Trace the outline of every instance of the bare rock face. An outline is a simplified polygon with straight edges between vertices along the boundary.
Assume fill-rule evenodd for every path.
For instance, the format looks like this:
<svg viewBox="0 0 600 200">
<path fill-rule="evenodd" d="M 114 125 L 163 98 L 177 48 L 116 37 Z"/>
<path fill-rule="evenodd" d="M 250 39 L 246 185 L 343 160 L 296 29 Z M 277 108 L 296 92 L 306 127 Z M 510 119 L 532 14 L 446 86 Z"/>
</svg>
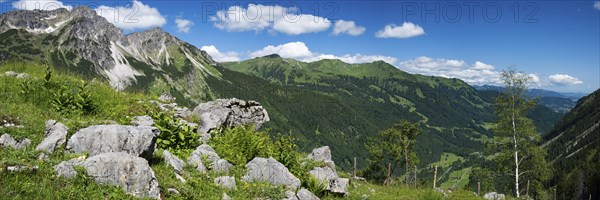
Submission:
<svg viewBox="0 0 600 200">
<path fill-rule="evenodd" d="M 45 151 L 49 153 L 53 153 L 56 149 L 63 145 L 66 141 L 66 140 L 68 129 L 65 125 L 54 120 L 48 120 L 46 123 L 46 127 L 44 133 L 46 137 L 36 148 L 37 151 Z"/>
<path fill-rule="evenodd" d="M 245 166 L 248 171 L 242 178 L 243 180 L 248 182 L 259 181 L 265 181 L 269 182 L 274 185 L 283 185 L 288 187 L 293 190 L 295 190 L 301 186 L 300 180 L 290 173 L 288 169 L 282 164 L 276 160 L 272 158 L 264 158 L 256 157 L 245 165 Z"/>
<path fill-rule="evenodd" d="M 330 146 L 322 146 L 324 147 L 315 148 L 308 156 L 309 159 L 312 159 L 316 161 L 321 161 L 326 162 L 324 163 L 332 169 L 335 170 L 335 165 L 334 161 L 332 161 L 331 151 L 329 147 Z"/>
<path fill-rule="evenodd" d="M 220 99 L 213 101 L 200 104 L 193 110 L 193 115 L 196 115 L 202 121 L 202 127 L 200 127 L 199 132 L 204 133 L 208 133 L 212 130 L 221 126 L 228 127 L 233 127 L 246 124 L 252 124 L 258 129 L 264 123 L 270 120 L 267 112 L 257 101 L 246 101 L 233 98 L 231 99 Z"/>
<path fill-rule="evenodd" d="M 326 185 L 326 190 L 334 194 L 347 195 L 348 193 L 347 187 L 349 183 L 349 179 L 343 178 L 339 178 L 335 169 L 335 164 L 332 160 L 330 147 L 326 146 L 313 149 L 312 153 L 307 158 L 317 161 L 322 161 L 327 165 L 322 167 L 316 167 L 312 170 L 309 173 L 319 180 L 322 183 Z"/>
<path fill-rule="evenodd" d="M 95 125 L 80 130 L 69 139 L 66 149 L 74 153 L 79 153 L 88 152 L 90 156 L 111 152 L 125 152 L 132 155 L 150 159 L 154 150 L 156 139 L 160 132 L 157 128 L 146 126 L 135 126 L 113 125 Z"/>
<path fill-rule="evenodd" d="M 160 194 L 159 183 L 148 163 L 145 159 L 122 152 L 115 153 L 104 153 L 96 155 L 82 161 L 77 159 L 73 159 L 68 161 L 64 161 L 53 167 L 58 176 L 63 176 L 69 178 L 73 177 L 77 175 L 77 171 L 73 170 L 75 166 L 80 166 L 84 168 L 87 176 L 91 178 L 97 183 L 118 186 L 124 189 L 126 193 L 130 194 L 137 197 L 160 199 Z"/>
</svg>

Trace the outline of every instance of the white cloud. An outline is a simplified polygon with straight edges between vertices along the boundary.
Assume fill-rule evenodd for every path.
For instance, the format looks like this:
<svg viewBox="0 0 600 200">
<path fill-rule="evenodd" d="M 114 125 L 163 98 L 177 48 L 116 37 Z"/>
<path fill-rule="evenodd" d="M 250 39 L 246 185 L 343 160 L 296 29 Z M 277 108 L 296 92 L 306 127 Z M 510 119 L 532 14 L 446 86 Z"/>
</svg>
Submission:
<svg viewBox="0 0 600 200">
<path fill-rule="evenodd" d="M 296 42 L 292 42 L 275 46 L 269 45 L 260 50 L 255 51 L 250 53 L 249 55 L 251 58 L 264 56 L 272 54 L 277 54 L 284 58 L 291 58 L 306 62 L 311 62 L 320 60 L 325 59 L 338 59 L 344 62 L 349 63 L 367 63 L 381 60 L 391 64 L 397 63 L 397 59 L 392 57 L 379 55 L 371 55 L 353 54 L 355 55 L 347 54 L 338 56 L 331 54 L 324 54 L 317 52 L 313 52 L 307 47 L 305 43 L 298 41 Z"/>
<path fill-rule="evenodd" d="M 401 61 L 398 65 L 399 69 L 412 73 L 416 73 L 426 75 L 439 76 L 449 78 L 457 78 L 474 85 L 493 84 L 501 83 L 500 72 L 496 71 L 494 66 L 478 61 L 473 64 L 469 64 L 462 60 L 442 59 L 434 59 L 422 56 L 423 57 L 418 57 L 412 60 Z"/>
<path fill-rule="evenodd" d="M 237 52 L 220 52 L 214 45 L 210 45 L 208 46 L 202 46 L 201 49 L 202 50 L 206 51 L 215 61 L 220 62 L 229 62 L 240 61 L 240 59 Z"/>
<path fill-rule="evenodd" d="M 211 17 L 211 21 L 214 21 L 214 26 L 220 29 L 232 32 L 253 31 L 258 32 L 267 29 L 270 31 L 285 33 L 291 35 L 295 35 L 323 31 L 329 28 L 331 24 L 329 20 L 325 18 L 317 16 L 305 14 L 297 14 L 298 9 L 293 7 L 288 8 L 276 5 L 274 6 L 267 6 L 259 4 L 249 4 L 246 8 L 238 6 L 232 6 L 225 10 L 221 10 L 216 13 L 216 15 Z"/>
<path fill-rule="evenodd" d="M 583 82 L 577 78 L 571 76 L 566 74 L 553 74 L 555 75 L 550 75 L 548 78 L 549 82 L 552 84 L 560 86 L 569 86 L 571 85 L 582 84 Z"/>
<path fill-rule="evenodd" d="M 59 1 L 53 0 L 20 0 L 12 3 L 12 5 L 15 9 L 26 10 L 33 10 L 37 9 L 42 10 L 54 10 L 60 8 L 64 8 L 70 11 L 73 7 L 69 5 L 66 5 Z M 0 2 L 4 2 L 5 1 L 0 1 Z"/>
<path fill-rule="evenodd" d="M 354 21 L 351 21 L 337 20 L 334 25 L 334 29 L 332 33 L 335 35 L 337 35 L 345 33 L 352 36 L 356 36 L 360 35 L 364 33 L 366 29 L 365 27 L 357 26 Z"/>
<path fill-rule="evenodd" d="M 382 29 L 377 32 L 376 32 L 375 36 L 379 38 L 407 38 L 414 37 L 425 34 L 425 32 L 423 28 L 417 25 L 410 22 L 405 22 L 400 26 L 398 26 L 394 24 L 387 25 Z"/>
<path fill-rule="evenodd" d="M 303 14 L 299 15 L 288 14 L 287 17 L 282 18 L 274 21 L 273 30 L 291 35 L 297 35 L 307 33 L 311 33 L 323 31 L 328 29 L 331 24 L 329 20 L 325 18 L 317 16 Z"/>
<path fill-rule="evenodd" d="M 595 2 L 593 7 L 598 10 L 600 10 L 600 1 L 597 1 Z"/>
<path fill-rule="evenodd" d="M 303 42 L 297 41 L 299 42 L 292 42 L 280 45 L 275 46 L 269 45 L 260 50 L 255 51 L 250 53 L 250 57 L 259 57 L 272 54 L 278 54 L 282 57 L 287 58 L 301 59 L 302 58 L 311 57 L 313 53 L 309 49 Z"/>
<path fill-rule="evenodd" d="M 191 28 L 194 24 L 191 20 L 184 19 L 178 18 L 174 20 L 176 21 L 175 22 L 177 27 L 178 32 L 187 33 L 189 32 Z"/>
<path fill-rule="evenodd" d="M 163 26 L 167 22 L 165 17 L 161 15 L 158 9 L 148 6 L 139 1 L 135 0 L 128 6 L 121 6 L 113 7 L 101 5 L 95 9 L 97 14 L 107 19 L 111 23 L 120 28 L 125 30 L 146 29 L 150 28 Z"/>
</svg>

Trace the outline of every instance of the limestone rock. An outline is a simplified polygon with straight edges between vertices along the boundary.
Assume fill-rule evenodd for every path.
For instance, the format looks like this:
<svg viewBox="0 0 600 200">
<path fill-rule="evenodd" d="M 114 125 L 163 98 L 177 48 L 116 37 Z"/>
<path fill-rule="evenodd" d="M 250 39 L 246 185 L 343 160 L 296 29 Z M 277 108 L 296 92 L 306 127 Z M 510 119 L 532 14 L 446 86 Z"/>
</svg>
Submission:
<svg viewBox="0 0 600 200">
<path fill-rule="evenodd" d="M 54 120 L 48 120 L 46 123 L 46 127 L 44 133 L 46 137 L 36 148 L 37 151 L 45 151 L 49 153 L 52 153 L 66 142 L 66 140 L 68 129 L 65 125 Z"/>
<path fill-rule="evenodd" d="M 27 138 L 26 138 L 21 141 L 20 142 L 15 140 L 10 134 L 2 134 L 4 135 L 0 136 L 0 146 L 13 148 L 14 149 L 23 149 L 25 148 L 31 144 L 31 140 L 30 140 Z"/>
<path fill-rule="evenodd" d="M 169 165 L 179 174 L 183 174 L 184 172 L 183 168 L 185 164 L 184 161 L 181 160 L 174 155 L 169 152 L 168 150 L 164 150 L 162 156 L 163 160 Z"/>
<path fill-rule="evenodd" d="M 247 172 L 242 179 L 247 182 L 260 181 L 267 181 L 275 185 L 283 185 L 295 190 L 300 187 L 301 183 L 300 180 L 290 173 L 288 169 L 282 164 L 272 158 L 264 158 L 256 157 L 245 165 Z"/>
<path fill-rule="evenodd" d="M 142 116 L 137 116 L 132 118 L 131 120 L 131 124 L 135 126 L 153 126 L 154 124 L 154 120 L 149 116 L 146 115 Z"/>
<path fill-rule="evenodd" d="M 312 159 L 316 161 L 321 161 L 325 162 L 325 164 L 335 171 L 336 169 L 334 161 L 332 160 L 331 151 L 329 147 L 330 146 L 322 146 L 324 147 L 315 148 L 308 156 L 309 159 Z"/>
<path fill-rule="evenodd" d="M 326 188 L 327 191 L 328 189 L 329 191 L 330 187 L 329 183 L 333 180 L 338 179 L 338 177 L 337 173 L 327 166 L 323 167 L 316 167 L 312 169 L 314 170 L 309 171 L 309 173 L 322 183 L 327 185 Z"/>
<path fill-rule="evenodd" d="M 338 178 L 331 181 L 329 187 L 330 188 L 329 191 L 335 194 L 340 194 L 344 196 L 348 195 L 349 193 L 347 188 L 349 184 L 350 180 L 347 178 Z"/>
<path fill-rule="evenodd" d="M 491 193 L 487 193 L 484 195 L 484 199 L 489 200 L 503 200 L 505 199 L 505 195 L 503 194 L 499 194 L 495 192 L 489 192 Z"/>
<path fill-rule="evenodd" d="M 253 124 L 257 130 L 264 123 L 270 121 L 267 111 L 258 102 L 252 101 L 246 101 L 233 98 L 231 99 L 220 99 L 213 101 L 200 104 L 193 110 L 193 115 L 197 116 L 202 121 L 202 126 L 199 130 L 199 133 L 208 133 L 214 129 L 222 126 L 229 127 L 233 127 L 245 124 Z"/>
<path fill-rule="evenodd" d="M 152 170 L 145 159 L 122 152 L 112 152 L 110 153 L 104 153 L 93 156 L 83 161 L 76 159 L 72 159 L 68 161 L 64 161 L 53 167 L 59 176 L 64 176 L 68 178 L 73 177 L 78 173 L 74 170 L 74 166 L 80 166 L 84 168 L 87 176 L 91 178 L 97 183 L 118 186 L 124 189 L 126 193 L 139 197 L 159 199 L 160 195 L 159 184 Z"/>
<path fill-rule="evenodd" d="M 308 190 L 304 188 L 302 188 L 296 195 L 299 200 L 319 200 L 319 198 L 311 192 Z"/>
<path fill-rule="evenodd" d="M 72 136 L 68 141 L 66 149 L 75 153 L 79 153 L 88 152 L 90 156 L 111 152 L 126 152 L 132 155 L 143 157 L 147 159 L 151 159 L 157 136 L 161 133 L 156 127 L 142 126 L 107 125 L 98 125 L 96 126 L 91 126 L 80 130 Z"/>
</svg>

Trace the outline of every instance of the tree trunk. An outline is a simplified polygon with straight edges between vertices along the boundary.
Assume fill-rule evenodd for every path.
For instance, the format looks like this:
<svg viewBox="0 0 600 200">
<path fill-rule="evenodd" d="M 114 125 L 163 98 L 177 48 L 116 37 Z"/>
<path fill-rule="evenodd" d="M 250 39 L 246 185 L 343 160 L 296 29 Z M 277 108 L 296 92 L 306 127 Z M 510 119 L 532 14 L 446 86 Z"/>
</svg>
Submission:
<svg viewBox="0 0 600 200">
<path fill-rule="evenodd" d="M 515 171 L 515 189 L 516 197 L 519 198 L 519 167 L 518 152 L 518 148 L 517 135 L 516 126 L 515 107 L 515 94 L 512 94 L 512 117 L 511 115 L 513 133 L 514 151 Z"/>
<path fill-rule="evenodd" d="M 409 173 L 410 175 L 409 166 L 408 151 L 406 148 L 404 151 L 405 157 L 406 173 L 406 184 L 408 188 L 409 186 Z"/>
</svg>

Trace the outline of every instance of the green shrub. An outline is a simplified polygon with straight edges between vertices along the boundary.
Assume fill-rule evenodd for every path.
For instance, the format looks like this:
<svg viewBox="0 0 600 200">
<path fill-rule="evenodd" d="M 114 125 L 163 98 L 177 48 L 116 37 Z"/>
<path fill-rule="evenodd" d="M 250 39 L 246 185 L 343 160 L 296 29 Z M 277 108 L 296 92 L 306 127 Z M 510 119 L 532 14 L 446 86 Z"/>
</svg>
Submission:
<svg viewBox="0 0 600 200">
<path fill-rule="evenodd" d="M 241 126 L 233 128 L 227 128 L 220 130 L 216 130 L 211 132 L 212 137 L 209 143 L 221 157 L 227 160 L 237 166 L 243 166 L 255 157 L 271 157 L 274 147 L 267 131 L 254 131 L 254 127 L 250 126 Z"/>
<path fill-rule="evenodd" d="M 298 177 L 307 171 L 302 167 L 302 159 L 304 156 L 298 151 L 296 143 L 297 143 L 297 139 L 290 134 L 283 135 L 278 133 L 278 135 L 273 143 L 273 148 L 272 148 L 271 156 L 289 169 L 291 173 Z"/>
<path fill-rule="evenodd" d="M 173 116 L 172 114 L 164 112 L 150 112 L 149 114 L 154 120 L 154 126 L 158 128 L 161 132 L 156 141 L 158 148 L 168 150 L 174 154 L 180 157 L 187 157 L 196 147 L 200 145 L 199 138 L 198 134 L 196 132 L 196 128 L 189 126 L 180 119 Z"/>
<path fill-rule="evenodd" d="M 321 181 L 312 175 L 308 174 L 307 176 L 308 178 L 304 180 L 302 180 L 302 186 L 317 196 L 321 197 L 325 194 L 325 190 L 328 183 L 325 183 Z"/>
<path fill-rule="evenodd" d="M 85 114 L 92 114 L 95 112 L 96 106 L 92 100 L 92 94 L 89 87 L 89 84 L 84 81 L 77 83 L 63 82 L 51 91 L 52 95 L 51 102 L 52 107 L 57 111 L 61 113 L 75 112 L 79 111 Z"/>
<path fill-rule="evenodd" d="M 26 99 L 32 101 L 37 101 L 41 100 L 48 101 L 52 108 L 56 111 L 64 115 L 74 112 L 78 112 L 89 115 L 95 113 L 97 107 L 96 103 L 92 100 L 92 94 L 89 83 L 82 80 L 76 81 L 70 81 L 66 79 L 55 81 L 52 78 L 52 71 L 48 67 L 43 81 L 35 77 L 26 79 L 25 81 L 21 83 L 21 92 Z"/>
</svg>

